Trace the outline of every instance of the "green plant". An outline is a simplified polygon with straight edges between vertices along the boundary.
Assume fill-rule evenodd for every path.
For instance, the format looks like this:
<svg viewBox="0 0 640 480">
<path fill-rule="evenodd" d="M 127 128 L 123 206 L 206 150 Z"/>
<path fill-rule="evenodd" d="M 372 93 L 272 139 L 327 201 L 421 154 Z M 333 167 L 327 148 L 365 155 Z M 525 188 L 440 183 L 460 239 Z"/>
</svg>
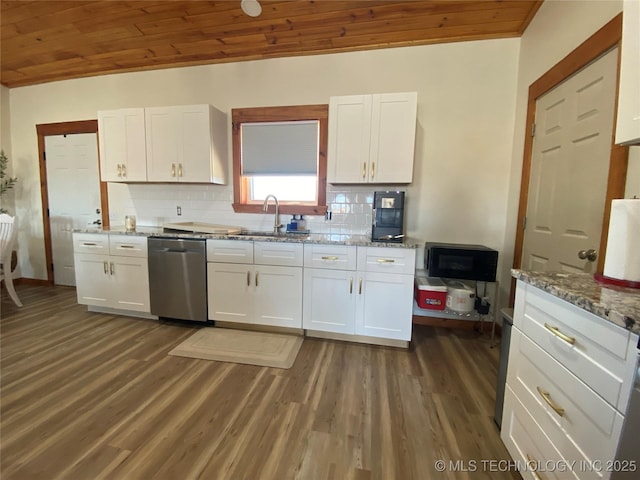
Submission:
<svg viewBox="0 0 640 480">
<path fill-rule="evenodd" d="M 6 175 L 6 171 L 8 164 L 8 157 L 5 155 L 4 150 L 0 150 L 0 198 L 7 191 L 12 188 L 17 183 L 18 179 L 17 177 L 9 177 Z M 0 207 L 0 213 L 8 213 L 6 209 Z"/>
</svg>

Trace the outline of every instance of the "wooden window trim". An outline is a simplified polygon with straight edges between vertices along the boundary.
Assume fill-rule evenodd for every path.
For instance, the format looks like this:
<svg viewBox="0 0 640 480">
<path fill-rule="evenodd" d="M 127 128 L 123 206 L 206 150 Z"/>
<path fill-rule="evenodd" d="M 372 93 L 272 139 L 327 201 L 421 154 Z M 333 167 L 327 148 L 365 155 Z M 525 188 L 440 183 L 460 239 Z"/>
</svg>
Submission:
<svg viewBox="0 0 640 480">
<path fill-rule="evenodd" d="M 247 179 L 241 175 L 241 149 L 240 128 L 242 123 L 257 122 L 294 121 L 315 120 L 319 122 L 318 198 L 316 205 L 309 205 L 281 202 L 279 208 L 280 213 L 289 214 L 324 215 L 327 210 L 326 203 L 328 120 L 328 104 L 319 104 L 315 105 L 307 105 L 276 107 L 261 107 L 232 109 L 232 139 L 233 161 L 233 185 L 234 195 L 233 210 L 238 213 L 262 213 L 262 205 L 247 204 Z M 268 210 L 273 211 L 274 206 L 270 204 Z"/>
</svg>

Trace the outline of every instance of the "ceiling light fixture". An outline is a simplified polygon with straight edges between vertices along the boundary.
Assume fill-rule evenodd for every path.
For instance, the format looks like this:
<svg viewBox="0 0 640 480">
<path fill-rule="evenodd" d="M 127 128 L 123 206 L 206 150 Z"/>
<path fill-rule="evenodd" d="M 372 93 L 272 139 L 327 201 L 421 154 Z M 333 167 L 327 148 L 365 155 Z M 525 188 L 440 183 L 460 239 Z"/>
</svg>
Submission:
<svg viewBox="0 0 640 480">
<path fill-rule="evenodd" d="M 244 13 L 251 17 L 257 17 L 262 13 L 262 8 L 258 0 L 241 0 L 241 7 Z"/>
</svg>

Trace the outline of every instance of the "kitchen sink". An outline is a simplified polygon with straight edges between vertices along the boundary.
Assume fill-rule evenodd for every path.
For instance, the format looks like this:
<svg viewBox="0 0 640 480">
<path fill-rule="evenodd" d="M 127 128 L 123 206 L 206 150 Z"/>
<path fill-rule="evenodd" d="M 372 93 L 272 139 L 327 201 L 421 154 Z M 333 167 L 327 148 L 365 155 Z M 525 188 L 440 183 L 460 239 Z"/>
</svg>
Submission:
<svg viewBox="0 0 640 480">
<path fill-rule="evenodd" d="M 286 238 L 303 240 L 309 237 L 308 233 L 302 233 L 280 232 L 276 233 L 272 231 L 243 231 L 235 234 L 241 236 L 249 236 L 266 238 L 279 239 Z"/>
</svg>

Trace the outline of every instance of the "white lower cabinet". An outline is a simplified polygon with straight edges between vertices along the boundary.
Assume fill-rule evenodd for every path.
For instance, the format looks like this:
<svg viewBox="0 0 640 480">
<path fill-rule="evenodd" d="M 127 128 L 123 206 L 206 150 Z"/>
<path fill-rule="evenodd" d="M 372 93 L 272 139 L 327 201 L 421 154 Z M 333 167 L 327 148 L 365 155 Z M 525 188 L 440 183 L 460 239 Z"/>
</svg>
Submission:
<svg viewBox="0 0 640 480">
<path fill-rule="evenodd" d="M 274 242 L 254 242 L 252 251 L 234 257 L 221 255 L 222 250 L 228 248 L 228 241 L 207 240 L 207 258 L 224 259 L 238 263 L 207 262 L 208 297 L 208 315 L 211 320 L 302 329 L 302 244 L 278 244 Z M 281 265 L 267 265 L 253 264 L 254 250 L 258 253 L 256 261 L 275 263 Z M 301 266 L 287 266 L 298 262 Z M 268 251 L 267 259 L 261 254 Z"/>
<path fill-rule="evenodd" d="M 74 253 L 77 297 L 80 304 L 144 313 L 150 313 L 150 302 L 146 237 L 100 234 L 88 234 L 74 233 Z"/>
<path fill-rule="evenodd" d="M 410 341 L 411 337 L 415 253 L 414 249 L 369 247 L 310 245 L 305 245 L 305 267 L 303 327 L 308 330 L 375 337 L 395 340 Z M 306 268 L 309 264 L 316 268 Z"/>
<path fill-rule="evenodd" d="M 636 346 L 638 338 L 628 331 L 537 288 L 519 281 L 514 309 L 514 326 L 511 337 L 501 437 L 512 457 L 522 465 L 541 465 L 545 467 L 556 467 L 560 464 L 574 466 L 563 471 L 533 472 L 531 468 L 521 474 L 525 478 L 564 478 L 597 479 L 609 478 L 610 472 L 596 467 L 606 465 L 614 459 L 620 437 L 636 364 Z"/>
</svg>

